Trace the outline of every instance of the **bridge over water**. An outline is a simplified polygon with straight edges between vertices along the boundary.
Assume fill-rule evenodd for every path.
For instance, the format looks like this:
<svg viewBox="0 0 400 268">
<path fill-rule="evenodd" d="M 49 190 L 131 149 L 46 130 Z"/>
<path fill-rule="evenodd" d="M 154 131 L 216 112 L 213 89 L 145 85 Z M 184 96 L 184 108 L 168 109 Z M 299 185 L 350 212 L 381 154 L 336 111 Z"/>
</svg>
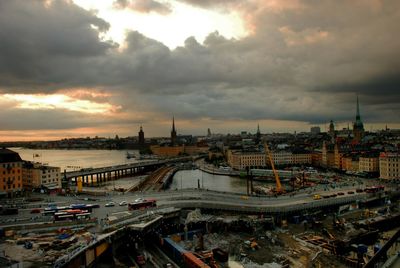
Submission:
<svg viewBox="0 0 400 268">
<path fill-rule="evenodd" d="M 82 169 L 78 171 L 64 172 L 64 177 L 71 184 L 77 185 L 78 178 L 82 179 L 83 186 L 95 186 L 104 182 L 115 180 L 119 178 L 130 176 L 134 176 L 141 173 L 153 170 L 163 165 L 176 163 L 180 162 L 191 161 L 195 158 L 192 157 L 179 157 L 163 160 L 156 160 L 125 164 L 106 167 L 90 168 Z"/>
</svg>

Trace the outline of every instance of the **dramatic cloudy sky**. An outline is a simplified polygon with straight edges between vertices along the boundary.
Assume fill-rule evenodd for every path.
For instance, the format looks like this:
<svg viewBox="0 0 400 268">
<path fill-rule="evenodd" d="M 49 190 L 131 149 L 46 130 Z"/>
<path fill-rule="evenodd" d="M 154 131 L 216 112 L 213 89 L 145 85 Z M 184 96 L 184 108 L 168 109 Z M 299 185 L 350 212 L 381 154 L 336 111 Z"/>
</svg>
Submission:
<svg viewBox="0 0 400 268">
<path fill-rule="evenodd" d="M 303 131 L 314 125 L 319 125 L 324 130 L 329 120 L 334 120 L 339 128 L 345 127 L 354 120 L 356 95 L 359 95 L 362 117 L 368 130 L 381 128 L 385 125 L 394 128 L 400 127 L 400 41 L 399 33 L 400 17 L 400 0 L 126 0 L 46 0 L 0 0 L 0 140 L 53 139 L 62 137 L 95 136 L 134 136 L 142 124 L 147 136 L 169 136 L 171 117 L 175 116 L 179 134 L 205 134 L 208 127 L 215 133 L 236 133 L 242 130 L 254 132 L 258 123 L 263 133 L 275 131 Z"/>
</svg>

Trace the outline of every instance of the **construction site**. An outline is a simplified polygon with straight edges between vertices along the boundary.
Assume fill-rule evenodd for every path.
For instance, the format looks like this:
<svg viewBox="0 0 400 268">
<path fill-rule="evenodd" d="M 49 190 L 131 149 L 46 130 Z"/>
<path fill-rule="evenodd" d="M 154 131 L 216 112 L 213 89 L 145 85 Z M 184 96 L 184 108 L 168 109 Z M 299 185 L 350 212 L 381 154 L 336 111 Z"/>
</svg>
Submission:
<svg viewBox="0 0 400 268">
<path fill-rule="evenodd" d="M 160 167 L 153 172 L 137 179 L 128 187 L 124 187 L 122 192 L 112 196 L 97 197 L 100 204 L 71 204 L 67 206 L 50 206 L 43 209 L 33 208 L 44 215 L 51 212 L 51 216 L 42 216 L 43 223 L 36 223 L 32 216 L 29 225 L 12 223 L 3 227 L 0 247 L 2 267 L 12 267 L 21 263 L 27 267 L 220 267 L 379 267 L 395 267 L 398 262 L 398 239 L 400 235 L 400 219 L 399 192 L 392 187 L 378 186 L 358 188 L 321 189 L 318 193 L 301 180 L 293 186 L 293 192 L 289 192 L 281 183 L 278 173 L 275 169 L 267 145 L 265 145 L 274 175 L 275 187 L 265 194 L 255 194 L 249 172 L 247 178 L 247 194 L 216 191 L 201 189 L 199 180 L 197 189 L 166 191 L 176 171 L 183 167 L 171 165 Z M 115 202 L 119 204 L 118 211 L 114 210 Z M 28 203 L 32 208 L 36 204 Z M 86 197 L 84 201 L 93 200 Z"/>
</svg>

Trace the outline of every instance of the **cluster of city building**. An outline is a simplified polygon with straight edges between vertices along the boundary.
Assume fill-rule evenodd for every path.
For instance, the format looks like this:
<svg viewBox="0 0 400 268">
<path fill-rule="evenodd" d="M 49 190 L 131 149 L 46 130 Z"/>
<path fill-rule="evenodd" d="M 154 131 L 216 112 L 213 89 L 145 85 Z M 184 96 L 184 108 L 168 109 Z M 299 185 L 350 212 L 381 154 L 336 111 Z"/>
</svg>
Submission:
<svg viewBox="0 0 400 268">
<path fill-rule="evenodd" d="M 334 121 L 330 122 L 329 131 L 322 134 L 319 127 L 312 127 L 310 133 L 287 134 L 277 134 L 261 135 L 259 127 L 255 135 L 244 133 L 240 135 L 228 137 L 214 144 L 214 148 L 210 148 L 209 158 L 225 157 L 227 164 L 235 170 L 243 170 L 247 167 L 254 168 L 264 168 L 270 166 L 269 159 L 265 151 L 263 140 L 268 140 L 268 145 L 271 149 L 271 156 L 275 165 L 280 167 L 295 166 L 311 166 L 332 169 L 349 173 L 374 177 L 379 177 L 383 179 L 400 179 L 400 147 L 400 131 L 387 129 L 375 132 L 366 132 L 360 115 L 358 97 L 356 117 L 352 130 L 348 127 L 341 130 L 335 130 Z"/>
<path fill-rule="evenodd" d="M 244 170 L 248 168 L 268 168 L 270 164 L 269 157 L 265 150 L 266 142 L 271 149 L 270 155 L 276 167 L 301 166 L 312 166 L 385 179 L 400 179 L 400 130 L 394 130 L 386 129 L 374 132 L 366 132 L 360 115 L 358 99 L 356 117 L 352 130 L 348 127 L 341 130 L 335 130 L 334 122 L 331 120 L 328 132 L 321 132 L 319 127 L 312 127 L 310 132 L 261 134 L 259 126 L 255 134 L 245 132 L 235 135 L 212 134 L 209 128 L 206 136 L 196 137 L 189 135 L 177 135 L 174 117 L 172 121 L 171 137 L 145 139 L 144 132 L 141 125 L 137 137 L 123 138 L 115 137 L 114 142 L 123 148 L 135 148 L 160 156 L 167 157 L 183 155 L 191 155 L 208 154 L 208 160 L 219 159 L 218 163 L 228 164 L 233 170 Z M 61 172 L 59 167 L 52 167 L 38 163 L 23 161 L 16 152 L 3 148 L 0 152 L 0 193 L 6 193 L 24 191 L 30 191 L 36 189 L 56 190 L 61 188 Z M 101 138 L 89 139 L 85 141 L 101 140 Z"/>
<path fill-rule="evenodd" d="M 37 163 L 22 160 L 20 156 L 17 152 L 4 148 L 0 149 L 0 195 L 7 195 L 11 196 L 15 194 L 20 194 L 24 191 L 40 190 L 48 192 L 61 190 L 61 172 L 60 167 L 54 167 Z"/>
</svg>

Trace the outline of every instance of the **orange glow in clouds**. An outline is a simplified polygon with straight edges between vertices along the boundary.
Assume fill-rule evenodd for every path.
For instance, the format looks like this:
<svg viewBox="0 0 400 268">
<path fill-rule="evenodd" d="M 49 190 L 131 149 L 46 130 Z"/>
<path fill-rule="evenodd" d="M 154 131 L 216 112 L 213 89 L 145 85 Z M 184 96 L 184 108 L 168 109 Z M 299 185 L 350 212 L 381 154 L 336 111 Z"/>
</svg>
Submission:
<svg viewBox="0 0 400 268">
<path fill-rule="evenodd" d="M 62 109 L 79 112 L 90 114 L 96 114 L 113 113 L 117 111 L 122 107 L 117 106 L 107 103 L 100 103 L 89 100 L 74 98 L 74 97 L 62 94 L 51 94 L 47 95 L 41 94 L 5 94 L 2 96 L 0 96 L 0 100 L 10 102 L 16 102 L 15 107 L 22 109 L 38 109 L 47 110 L 58 109 Z"/>
</svg>

